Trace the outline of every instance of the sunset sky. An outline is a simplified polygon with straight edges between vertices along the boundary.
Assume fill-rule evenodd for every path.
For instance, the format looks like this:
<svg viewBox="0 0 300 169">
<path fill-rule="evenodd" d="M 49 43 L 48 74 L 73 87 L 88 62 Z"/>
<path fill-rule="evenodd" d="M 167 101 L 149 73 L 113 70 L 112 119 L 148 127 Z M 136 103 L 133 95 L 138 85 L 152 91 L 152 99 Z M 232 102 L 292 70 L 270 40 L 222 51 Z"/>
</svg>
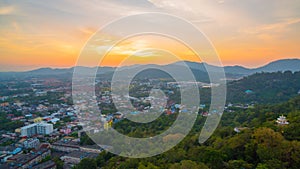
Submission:
<svg viewBox="0 0 300 169">
<path fill-rule="evenodd" d="M 75 65 L 79 54 L 89 38 L 99 29 L 113 20 L 130 15 L 146 12 L 164 12 L 184 18 L 192 23 L 204 32 L 214 45 L 224 65 L 241 65 L 247 67 L 258 67 L 275 60 L 287 58 L 300 58 L 300 0 L 294 0 L 171 0 L 53 0 L 49 1 L 33 0 L 22 1 L 14 0 L 0 0 L 0 71 L 21 71 L 44 67 L 71 67 Z M 177 48 L 177 53 L 185 60 L 195 60 L 188 51 L 167 40 L 156 39 L 150 36 L 130 39 L 116 47 L 112 55 L 108 57 L 104 65 L 109 66 L 115 66 L 121 61 L 119 56 L 131 55 L 141 47 L 152 47 L 155 43 L 168 48 Z M 145 52 L 136 55 L 136 63 L 146 63 L 140 57 L 145 56 Z M 160 62 L 168 62 L 163 58 Z M 102 46 L 97 46 L 98 51 Z"/>
</svg>

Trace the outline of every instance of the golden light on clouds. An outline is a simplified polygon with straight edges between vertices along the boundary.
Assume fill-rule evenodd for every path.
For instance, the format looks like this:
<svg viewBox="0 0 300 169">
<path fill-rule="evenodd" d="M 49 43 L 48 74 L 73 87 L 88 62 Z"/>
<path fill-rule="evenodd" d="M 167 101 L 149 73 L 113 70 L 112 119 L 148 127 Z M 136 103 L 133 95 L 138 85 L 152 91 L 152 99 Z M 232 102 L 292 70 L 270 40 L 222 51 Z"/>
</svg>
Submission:
<svg viewBox="0 0 300 169">
<path fill-rule="evenodd" d="M 3 6 L 5 7 L 0 7 L 0 15 L 5 15 L 12 14 L 15 10 L 14 6 Z"/>
<path fill-rule="evenodd" d="M 114 46 L 105 46 L 105 44 L 99 46 L 95 46 L 95 50 L 97 50 L 99 54 L 107 52 L 104 49 L 111 48 L 108 53 L 105 57 L 100 65 L 103 66 L 117 66 L 121 64 L 126 60 L 130 58 L 130 62 L 126 61 L 126 65 L 143 64 L 161 64 L 159 65 L 166 64 L 176 62 L 182 60 L 189 60 L 193 61 L 200 62 L 200 60 L 194 52 L 186 46 L 180 42 L 170 38 L 162 36 L 154 35 L 144 35 L 142 36 L 138 36 L 127 39 L 119 43 Z"/>
<path fill-rule="evenodd" d="M 295 0 L 286 1 L 278 0 L 255 1 L 249 0 L 240 1 L 232 0 L 215 1 L 197 0 L 188 0 L 184 1 L 178 0 L 145 0 L 124 2 L 119 0 L 111 1 L 107 0 L 90 2 L 85 0 L 71 1 L 63 0 L 58 3 L 54 1 L 33 1 L 29 3 L 21 1 L 0 1 L 0 48 L 1 56 L 0 71 L 7 71 L 22 70 L 26 70 L 41 67 L 70 67 L 75 65 L 81 50 L 92 35 L 99 29 L 113 20 L 132 14 L 147 12 L 164 12 L 187 19 L 204 32 L 210 39 L 216 48 L 224 65 L 241 65 L 251 67 L 256 67 L 277 59 L 292 58 L 299 58 L 300 49 L 298 45 L 300 43 L 299 32 L 300 28 L 299 1 Z M 126 57 L 132 55 L 136 58 L 136 64 L 144 64 L 150 62 L 158 64 L 164 64 L 174 61 L 169 55 L 163 56 L 162 52 L 143 50 L 148 48 L 160 48 L 170 51 L 184 60 L 199 61 L 197 57 L 183 45 L 171 39 L 147 36 L 129 39 L 115 46 L 102 64 L 109 66 L 116 66 Z M 100 40 L 96 50 L 101 50 L 101 46 L 105 46 L 111 37 L 107 36 Z M 93 59 L 87 57 L 85 62 L 87 67 Z"/>
</svg>

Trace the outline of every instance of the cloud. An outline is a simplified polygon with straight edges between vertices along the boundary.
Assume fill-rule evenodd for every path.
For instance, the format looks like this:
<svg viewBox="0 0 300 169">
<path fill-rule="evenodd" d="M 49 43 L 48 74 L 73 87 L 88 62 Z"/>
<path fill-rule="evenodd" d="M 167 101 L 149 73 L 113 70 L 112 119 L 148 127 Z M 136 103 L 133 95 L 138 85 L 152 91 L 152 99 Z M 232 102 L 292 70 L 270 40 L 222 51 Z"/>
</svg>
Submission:
<svg viewBox="0 0 300 169">
<path fill-rule="evenodd" d="M 89 36 L 96 32 L 98 30 L 96 28 L 88 27 L 79 27 L 78 30 L 82 33 Z"/>
<path fill-rule="evenodd" d="M 296 24 L 300 22 L 300 18 L 292 18 L 290 19 L 286 19 L 285 21 L 273 24 L 265 25 L 260 28 L 260 29 L 264 31 L 273 30 L 280 30 L 285 28 L 291 25 Z"/>
<path fill-rule="evenodd" d="M 212 19 L 207 18 L 209 19 L 203 19 L 189 20 L 193 23 L 209 23 L 214 22 L 214 20 Z"/>
<path fill-rule="evenodd" d="M 7 6 L 5 7 L 0 7 L 0 15 L 7 15 L 12 14 L 15 10 L 14 6 Z"/>
<path fill-rule="evenodd" d="M 300 18 L 289 18 L 291 19 L 286 19 L 280 22 L 269 24 L 265 24 L 255 27 L 246 29 L 241 32 L 243 32 L 249 34 L 258 34 L 268 32 L 282 32 L 287 30 L 289 26 L 299 23 L 300 23 Z"/>
<path fill-rule="evenodd" d="M 134 54 L 134 56 L 143 57 L 152 57 L 157 55 L 157 53 L 153 51 L 149 50 L 150 51 L 144 50 L 143 51 L 139 51 Z"/>
<path fill-rule="evenodd" d="M 110 2 L 113 2 L 120 5 L 132 6 L 141 7 L 149 7 L 147 8 L 155 7 L 150 1 L 146 0 L 110 0 Z"/>
<path fill-rule="evenodd" d="M 140 54 L 144 56 L 145 55 L 149 53 L 138 52 L 142 49 L 144 50 L 148 48 L 149 46 L 148 42 L 144 40 L 135 40 L 137 41 L 128 42 L 124 42 L 117 45 L 116 46 L 112 45 L 106 45 L 98 46 L 96 50 L 97 50 L 98 53 L 102 54 L 108 52 L 115 55 L 131 55 Z"/>
</svg>

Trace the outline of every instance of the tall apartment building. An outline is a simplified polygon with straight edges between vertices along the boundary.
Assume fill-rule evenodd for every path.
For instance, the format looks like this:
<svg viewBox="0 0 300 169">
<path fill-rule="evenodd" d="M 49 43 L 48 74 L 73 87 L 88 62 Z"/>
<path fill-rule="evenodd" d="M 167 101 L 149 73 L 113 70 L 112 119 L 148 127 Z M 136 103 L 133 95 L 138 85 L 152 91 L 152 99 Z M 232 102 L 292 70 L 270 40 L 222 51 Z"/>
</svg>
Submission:
<svg viewBox="0 0 300 169">
<path fill-rule="evenodd" d="M 25 126 L 21 128 L 21 136 L 25 137 L 23 136 L 31 137 L 31 136 L 39 134 L 40 135 L 44 135 L 51 134 L 53 131 L 53 124 L 45 123 L 35 123 L 33 124 L 32 124 Z"/>
</svg>

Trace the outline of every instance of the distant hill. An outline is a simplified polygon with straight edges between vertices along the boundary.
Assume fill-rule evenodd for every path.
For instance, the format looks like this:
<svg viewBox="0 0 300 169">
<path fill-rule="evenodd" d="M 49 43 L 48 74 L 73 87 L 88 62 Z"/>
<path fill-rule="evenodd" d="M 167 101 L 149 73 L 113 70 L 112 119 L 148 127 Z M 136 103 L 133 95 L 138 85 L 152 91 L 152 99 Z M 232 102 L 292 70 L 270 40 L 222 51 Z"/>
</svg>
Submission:
<svg viewBox="0 0 300 169">
<path fill-rule="evenodd" d="M 284 60 L 280 60 L 272 62 L 264 66 L 256 68 L 251 69 L 236 65 L 237 66 L 225 66 L 224 69 L 225 73 L 229 75 L 238 75 L 242 76 L 249 75 L 256 73 L 265 72 L 270 72 L 285 71 L 289 70 L 293 72 L 298 71 L 300 71 L 300 59 L 282 59 Z M 206 71 L 206 67 L 213 69 L 221 68 L 216 66 L 215 66 L 204 63 L 188 62 L 187 61 L 185 62 L 190 68 L 195 69 L 202 71 Z M 173 64 L 177 65 L 179 62 Z"/>
<path fill-rule="evenodd" d="M 280 60 L 272 62 L 262 67 L 253 70 L 256 72 L 272 72 L 281 71 L 285 71 L 289 70 L 295 72 L 300 70 L 300 60 L 298 59 L 287 59 L 283 60 Z"/>
<path fill-rule="evenodd" d="M 290 70 L 291 72 L 300 71 L 300 59 L 285 59 L 272 62 L 264 66 L 256 68 L 251 69 L 240 66 L 227 66 L 223 67 L 226 75 L 227 79 L 238 79 L 242 77 L 261 72 L 274 72 Z M 182 69 L 182 64 L 186 64 L 194 74 L 196 79 L 199 81 L 208 82 L 208 75 L 206 69 L 207 68 L 212 71 L 216 70 L 220 70 L 222 67 L 215 66 L 205 63 L 201 63 L 185 61 L 181 61 L 170 64 L 161 66 L 155 65 L 158 68 L 165 68 L 171 71 L 178 72 Z M 67 76 L 72 77 L 72 72 L 73 74 L 75 67 L 71 68 L 63 69 L 43 68 L 25 72 L 4 72 L 0 73 L 0 79 L 14 77 L 16 78 L 21 77 L 30 77 L 53 76 Z M 98 77 L 102 78 L 107 79 L 111 78 L 116 68 L 112 67 L 98 67 Z M 151 70 L 146 73 L 142 74 L 146 77 L 151 78 L 166 77 L 166 74 L 159 71 L 155 71 Z M 131 66 L 126 66 L 119 69 L 125 71 L 136 71 L 140 67 L 149 65 L 135 65 Z M 80 71 L 81 73 L 94 72 L 96 67 L 92 68 L 86 67 L 76 67 L 76 71 Z"/>
<path fill-rule="evenodd" d="M 247 68 L 240 66 L 227 66 L 223 67 L 226 75 L 227 79 L 238 79 L 242 77 L 262 72 L 272 72 L 285 71 L 289 70 L 293 72 L 298 71 L 300 71 L 300 59 L 283 59 L 285 60 L 280 60 L 273 62 L 270 63 L 264 66 L 257 68 L 252 68 L 254 69 Z M 201 63 L 185 61 L 181 61 L 171 64 L 170 64 L 166 66 L 172 67 L 172 66 L 176 69 L 175 67 L 184 63 L 195 73 L 204 72 L 206 73 L 206 76 L 200 76 L 195 74 L 196 79 L 205 82 L 208 78 L 207 72 L 206 68 L 212 71 L 217 70 L 215 71 L 220 71 L 221 67 L 216 66 L 207 64 L 208 63 Z"/>
<path fill-rule="evenodd" d="M 224 71 L 227 73 L 235 74 L 244 75 L 248 75 L 254 72 L 252 69 L 250 69 L 240 66 L 226 66 L 225 68 L 224 66 Z"/>
<path fill-rule="evenodd" d="M 40 75 L 44 74 L 46 75 L 55 74 L 59 74 L 72 73 L 73 69 L 74 68 L 61 69 L 45 68 L 42 68 L 38 69 L 26 72 L 23 72 L 23 74 L 31 74 Z"/>
</svg>

